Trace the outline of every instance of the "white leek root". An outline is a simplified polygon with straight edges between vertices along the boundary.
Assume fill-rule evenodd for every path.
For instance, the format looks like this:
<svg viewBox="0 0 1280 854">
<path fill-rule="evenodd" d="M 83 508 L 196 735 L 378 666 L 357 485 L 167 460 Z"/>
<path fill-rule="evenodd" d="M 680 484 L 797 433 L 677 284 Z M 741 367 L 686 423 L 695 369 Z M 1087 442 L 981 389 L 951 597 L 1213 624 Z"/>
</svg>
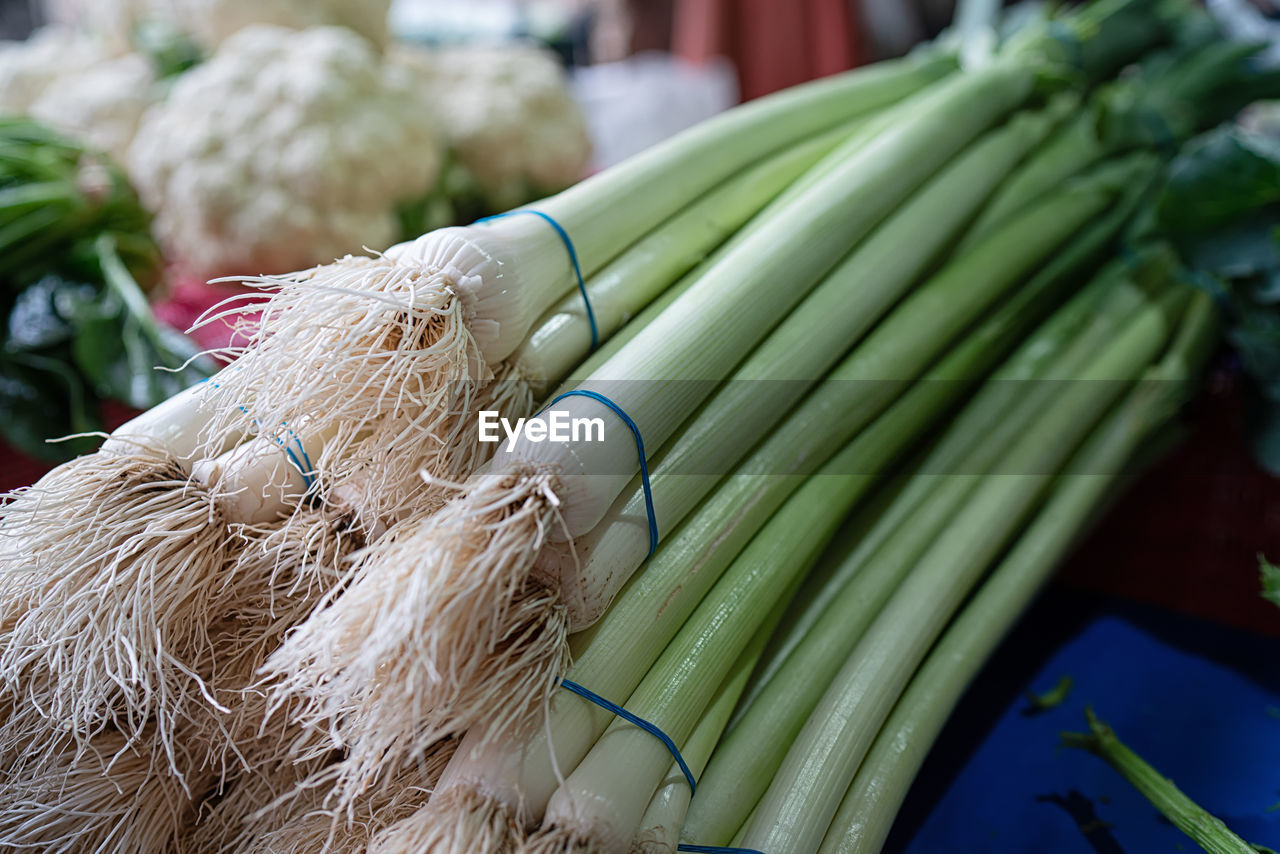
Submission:
<svg viewBox="0 0 1280 854">
<path fill-rule="evenodd" d="M 186 840 L 181 850 L 195 854 L 311 854 L 365 854 L 376 835 L 423 810 L 431 790 L 457 744 L 451 740 L 439 743 L 421 762 L 409 765 L 383 786 L 354 801 L 348 809 L 331 809 L 331 791 L 311 784 L 286 763 L 276 768 L 276 791 L 293 786 L 295 790 L 272 802 L 268 796 L 273 790 L 242 782 L 217 805 L 208 824 Z M 216 827 L 221 834 L 209 832 Z"/>
<path fill-rule="evenodd" d="M 164 759 L 150 754 L 147 748 L 116 732 L 100 733 L 81 749 L 70 737 L 59 738 L 56 746 L 42 745 L 40 768 L 23 766 L 5 773 L 0 790 L 0 848 L 7 850 L 36 850 L 48 852 L 106 851 L 136 853 L 168 851 L 182 828 L 191 820 L 196 806 L 179 780 L 164 769 Z"/>
<path fill-rule="evenodd" d="M 338 781 L 342 799 L 349 802 L 380 775 L 423 757 L 438 740 L 476 722 L 517 720 L 553 690 L 568 663 L 566 616 L 555 592 L 528 577 L 530 562 L 559 522 L 552 476 L 534 473 L 483 477 L 471 491 L 428 519 L 414 519 L 393 529 L 364 553 L 344 593 L 298 628 L 267 663 L 280 703 L 299 697 L 303 705 L 295 714 L 304 725 L 332 733 L 337 744 L 349 750 Z M 415 631 L 424 613 L 432 615 L 432 632 Z"/>
<path fill-rule="evenodd" d="M 518 829 L 503 809 L 465 789 L 454 788 L 435 795 L 427 805 L 388 827 L 374 838 L 369 847 L 369 854 L 482 854 L 510 854 L 514 850 Z"/>
<path fill-rule="evenodd" d="M 493 378 L 466 326 L 468 309 L 456 293 L 463 275 L 452 269 L 434 273 L 426 264 L 383 257 L 349 258 L 292 277 L 264 278 L 255 284 L 278 290 L 264 308 L 259 327 L 248 346 L 229 349 L 224 355 L 237 356 L 236 371 L 206 393 L 216 414 L 206 434 L 213 439 L 230 429 L 244 429 L 244 404 L 257 425 L 294 424 L 305 417 L 307 432 L 326 436 L 322 449 L 312 458 L 322 496 L 355 483 L 362 500 L 353 502 L 367 531 L 410 506 L 420 506 L 426 489 L 417 473 L 423 469 L 441 478 L 469 473 L 478 463 L 479 443 L 457 442 L 477 392 Z M 203 323 L 221 322 L 225 314 L 214 314 Z"/>
<path fill-rule="evenodd" d="M 196 660 L 210 646 L 206 621 L 192 616 L 207 613 L 216 589 L 204 572 L 221 569 L 226 557 L 226 536 L 215 506 L 201 490 L 190 488 L 183 470 L 160 453 L 119 458 L 95 453 L 59 468 L 34 487 L 20 491 L 5 509 L 0 559 L 5 575 L 5 594 L 0 603 L 0 679 L 7 694 L 22 700 L 19 713 L 4 723 L 4 743 L 14 728 L 69 729 L 80 742 L 109 725 L 120 729 L 126 742 L 138 737 L 154 723 L 156 736 L 166 743 L 172 764 L 176 710 L 201 689 L 180 662 Z"/>
<path fill-rule="evenodd" d="M 610 850 L 597 841 L 592 835 L 579 833 L 576 829 L 555 827 L 537 834 L 519 847 L 519 854 L 610 854 Z"/>
<path fill-rule="evenodd" d="M 2 530 L 11 536 L 0 555 L 7 586 L 0 636 L 0 685 L 9 696 L 23 700 L 14 716 L 0 726 L 0 744 L 16 733 L 70 730 L 83 746 L 92 734 L 113 727 L 128 741 L 153 732 L 176 775 L 182 776 L 175 735 L 180 725 L 213 712 L 227 712 L 212 695 L 205 676 L 216 656 L 212 627 L 239 605 L 235 573 L 227 573 L 231 550 L 226 524 L 238 518 L 273 519 L 297 502 L 305 488 L 301 477 L 271 440 L 259 439 L 238 447 L 216 461 L 196 464 L 192 478 L 165 453 L 97 454 L 79 460 L 22 492 L 7 508 Z M 79 490 L 63 478 L 82 481 Z"/>
</svg>

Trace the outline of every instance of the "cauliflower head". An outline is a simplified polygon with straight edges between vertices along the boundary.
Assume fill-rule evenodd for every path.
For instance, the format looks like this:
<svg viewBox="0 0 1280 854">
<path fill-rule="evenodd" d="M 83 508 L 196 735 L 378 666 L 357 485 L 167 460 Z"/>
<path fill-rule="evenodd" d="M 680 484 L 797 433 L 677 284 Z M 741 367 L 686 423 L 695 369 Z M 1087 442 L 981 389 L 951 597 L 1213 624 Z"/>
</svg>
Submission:
<svg viewBox="0 0 1280 854">
<path fill-rule="evenodd" d="M 119 58 L 104 61 L 73 73 L 62 74 L 49 84 L 31 106 L 29 112 L 33 117 L 82 140 L 90 147 L 106 152 L 119 162 L 123 162 L 145 110 L 159 99 L 160 91 L 153 67 L 147 59 L 137 54 L 130 54 Z"/>
<path fill-rule="evenodd" d="M 404 47 L 395 54 L 395 61 L 415 71 L 430 99 L 451 150 L 496 209 L 503 209 L 563 188 L 582 178 L 590 158 L 590 144 L 584 119 L 570 91 L 564 71 L 552 55 L 533 46 L 514 46 L 449 48 L 431 51 Z"/>
<path fill-rule="evenodd" d="M 36 32 L 26 41 L 0 41 L 0 114 L 26 114 L 47 88 L 60 78 L 72 76 L 107 59 L 111 55 L 102 43 L 68 28 L 46 27 Z"/>
<path fill-rule="evenodd" d="M 345 26 L 359 33 L 381 48 L 388 40 L 388 14 L 392 0 L 46 0 L 46 8 L 52 20 L 78 24 L 104 36 L 121 50 L 127 50 L 135 27 L 145 21 L 158 21 L 172 26 L 192 39 L 207 51 L 212 51 L 241 29 L 257 24 L 273 25 L 297 29 L 328 25 Z"/>
<path fill-rule="evenodd" d="M 436 181 L 441 159 L 433 122 L 404 70 L 384 62 L 367 41 L 343 27 L 323 27 L 300 31 L 257 25 L 232 36 L 214 56 L 176 79 L 167 98 L 147 111 L 128 154 L 129 171 L 145 203 L 155 212 L 154 231 L 172 258 L 189 271 L 203 276 L 282 273 L 329 261 L 364 247 L 383 248 L 397 238 L 396 203 L 425 195 Z"/>
</svg>

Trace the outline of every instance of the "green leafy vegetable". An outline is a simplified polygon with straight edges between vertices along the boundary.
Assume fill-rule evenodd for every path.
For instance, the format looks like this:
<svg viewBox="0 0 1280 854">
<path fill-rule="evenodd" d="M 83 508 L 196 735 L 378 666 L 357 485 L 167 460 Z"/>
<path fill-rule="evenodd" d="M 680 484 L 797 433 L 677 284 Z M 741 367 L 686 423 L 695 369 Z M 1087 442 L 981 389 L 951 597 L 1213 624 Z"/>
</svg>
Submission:
<svg viewBox="0 0 1280 854">
<path fill-rule="evenodd" d="M 1268 134 L 1238 126 L 1220 128 L 1189 143 L 1171 165 L 1168 179 L 1158 206 L 1154 227 L 1174 241 L 1192 271 L 1193 281 L 1214 295 L 1227 312 L 1229 324 L 1227 335 L 1247 374 L 1246 421 L 1254 457 L 1269 471 L 1280 474 L 1280 133 Z"/>
<path fill-rule="evenodd" d="M 1258 556 L 1263 593 L 1263 597 L 1280 606 L 1280 568 L 1270 563 L 1262 554 Z"/>
<path fill-rule="evenodd" d="M 51 438 L 102 430 L 99 403 L 110 398 L 143 410 L 157 404 L 209 372 L 209 365 L 197 360 L 195 347 L 183 336 L 156 323 L 140 283 L 148 284 L 157 278 L 160 255 L 149 233 L 149 219 L 121 170 L 35 122 L 19 118 L 0 118 L 0 311 L 4 320 L 0 333 L 0 435 L 26 453 L 53 462 L 94 449 L 98 440 L 88 436 L 50 444 Z"/>
</svg>

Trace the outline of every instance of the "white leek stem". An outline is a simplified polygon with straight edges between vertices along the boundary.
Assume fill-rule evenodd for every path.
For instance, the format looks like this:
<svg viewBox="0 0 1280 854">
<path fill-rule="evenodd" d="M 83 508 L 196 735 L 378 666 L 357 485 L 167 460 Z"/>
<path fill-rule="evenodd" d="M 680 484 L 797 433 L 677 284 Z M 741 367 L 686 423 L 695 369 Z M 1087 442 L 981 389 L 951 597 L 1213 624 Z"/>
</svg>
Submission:
<svg viewBox="0 0 1280 854">
<path fill-rule="evenodd" d="M 100 453 L 118 456 L 141 452 L 162 452 L 188 472 L 199 451 L 204 450 L 202 438 L 210 417 L 209 407 L 204 404 L 204 383 L 197 383 L 125 423 L 112 432 L 101 446 Z M 214 446 L 215 450 L 225 451 L 242 438 L 243 434 L 229 434 L 222 437 L 219 445 Z M 216 382 L 216 377 L 204 382 Z"/>
</svg>

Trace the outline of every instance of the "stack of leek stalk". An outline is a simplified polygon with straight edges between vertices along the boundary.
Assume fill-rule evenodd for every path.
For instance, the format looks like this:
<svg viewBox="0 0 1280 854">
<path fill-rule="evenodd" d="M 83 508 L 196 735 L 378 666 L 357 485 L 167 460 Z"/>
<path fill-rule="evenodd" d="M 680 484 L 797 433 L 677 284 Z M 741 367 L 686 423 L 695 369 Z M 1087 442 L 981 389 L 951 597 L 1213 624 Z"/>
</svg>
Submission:
<svg viewBox="0 0 1280 854">
<path fill-rule="evenodd" d="M 1186 284 L 1178 256 L 1140 223 L 1176 145 L 1278 86 L 1188 3 L 1103 0 L 1014 32 L 985 63 L 961 69 L 945 47 L 791 90 L 733 111 L 518 213 L 259 284 L 274 292 L 259 329 L 218 376 L 119 429 L 96 454 L 73 461 L 10 499 L 0 527 L 0 846 L 62 851 L 660 852 L 686 844 L 743 846 L 768 853 L 878 850 L 914 772 L 967 680 L 1194 385 L 1218 335 L 1213 300 Z M 513 422 L 543 404 L 606 425 L 599 441 L 479 443 L 476 413 L 495 409 Z M 560 685 L 567 678 L 657 726 L 678 747 L 697 788 L 658 738 Z"/>
</svg>

